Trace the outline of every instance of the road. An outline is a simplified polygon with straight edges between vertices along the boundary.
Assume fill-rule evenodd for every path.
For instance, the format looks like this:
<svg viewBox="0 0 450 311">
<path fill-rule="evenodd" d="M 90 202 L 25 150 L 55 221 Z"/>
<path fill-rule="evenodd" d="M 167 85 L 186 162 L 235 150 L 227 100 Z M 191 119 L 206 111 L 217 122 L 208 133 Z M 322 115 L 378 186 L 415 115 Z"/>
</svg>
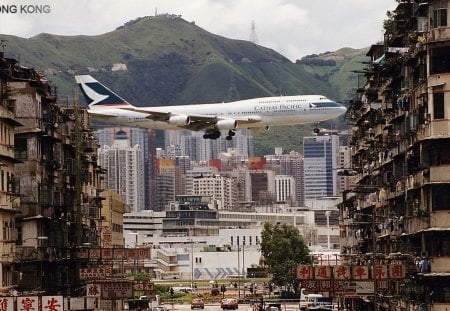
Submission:
<svg viewBox="0 0 450 311">
<path fill-rule="evenodd" d="M 166 309 L 169 311 L 184 311 L 191 310 L 189 304 L 174 304 L 173 306 L 170 304 L 165 304 Z M 298 311 L 298 304 L 292 303 L 282 303 L 282 311 Z M 205 309 L 202 310 L 204 311 L 222 311 L 222 310 L 219 303 L 215 303 L 217 304 L 207 304 L 205 305 Z M 238 310 L 239 311 L 252 311 L 252 305 L 248 304 L 240 304 Z"/>
</svg>

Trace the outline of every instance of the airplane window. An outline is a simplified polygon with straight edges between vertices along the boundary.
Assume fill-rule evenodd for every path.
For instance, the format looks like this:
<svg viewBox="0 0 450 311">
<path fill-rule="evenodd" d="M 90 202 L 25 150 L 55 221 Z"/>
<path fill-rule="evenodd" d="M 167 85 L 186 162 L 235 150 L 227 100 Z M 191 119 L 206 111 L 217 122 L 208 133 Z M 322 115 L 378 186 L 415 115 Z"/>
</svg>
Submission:
<svg viewBox="0 0 450 311">
<path fill-rule="evenodd" d="M 336 107 L 340 107 L 340 105 L 338 103 L 334 102 L 320 102 L 316 103 L 313 103 L 314 106 L 318 108 L 323 108 Z"/>
</svg>

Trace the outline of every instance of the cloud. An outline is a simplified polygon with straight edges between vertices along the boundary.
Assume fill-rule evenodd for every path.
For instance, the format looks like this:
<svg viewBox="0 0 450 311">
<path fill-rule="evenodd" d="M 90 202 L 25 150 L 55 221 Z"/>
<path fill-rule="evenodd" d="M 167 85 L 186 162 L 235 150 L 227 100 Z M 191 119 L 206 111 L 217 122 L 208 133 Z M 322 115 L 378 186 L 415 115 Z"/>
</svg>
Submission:
<svg viewBox="0 0 450 311">
<path fill-rule="evenodd" d="M 109 32 L 133 19 L 158 13 L 168 13 L 180 15 L 188 21 L 193 21 L 199 26 L 212 33 L 234 39 L 250 40 L 252 20 L 256 26 L 256 32 L 259 44 L 273 49 L 293 60 L 309 54 L 335 50 L 344 47 L 363 48 L 382 39 L 382 23 L 387 11 L 396 7 L 396 0 L 365 1 L 361 0 L 323 0 L 309 1 L 287 0 L 256 1 L 250 0 L 193 0 L 189 1 L 173 0 L 121 0 L 117 1 L 101 0 L 92 1 L 88 0 L 66 1 L 56 0 L 21 0 L 20 4 L 47 4 L 51 6 L 51 12 L 47 14 L 0 14 L 0 33 L 16 35 L 22 37 L 30 37 L 43 32 L 61 35 L 94 35 Z"/>
</svg>

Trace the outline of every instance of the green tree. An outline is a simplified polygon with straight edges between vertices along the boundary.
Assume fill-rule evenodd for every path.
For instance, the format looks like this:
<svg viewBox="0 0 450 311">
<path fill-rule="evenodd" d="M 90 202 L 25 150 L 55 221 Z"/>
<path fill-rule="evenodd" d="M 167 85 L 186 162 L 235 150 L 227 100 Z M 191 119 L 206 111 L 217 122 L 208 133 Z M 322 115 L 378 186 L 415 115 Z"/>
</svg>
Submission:
<svg viewBox="0 0 450 311">
<path fill-rule="evenodd" d="M 299 233 L 298 229 L 294 226 L 286 224 L 279 224 L 273 225 L 269 223 L 265 223 L 261 236 L 261 251 L 270 272 L 272 273 L 273 281 L 276 285 L 288 287 L 292 287 L 297 293 L 299 285 L 299 281 L 296 277 L 296 267 L 300 264 L 308 264 L 312 263 L 308 248 L 303 238 Z"/>
</svg>

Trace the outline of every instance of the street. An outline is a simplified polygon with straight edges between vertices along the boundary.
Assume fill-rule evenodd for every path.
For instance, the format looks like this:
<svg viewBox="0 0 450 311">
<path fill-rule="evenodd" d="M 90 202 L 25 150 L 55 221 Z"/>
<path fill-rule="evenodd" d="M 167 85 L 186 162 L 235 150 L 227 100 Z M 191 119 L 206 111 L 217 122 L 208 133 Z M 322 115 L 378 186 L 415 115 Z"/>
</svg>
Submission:
<svg viewBox="0 0 450 311">
<path fill-rule="evenodd" d="M 166 306 L 167 311 L 180 311 L 191 310 L 190 305 L 191 304 L 174 304 L 172 307 L 172 304 L 164 304 L 165 308 Z M 293 303 L 289 302 L 291 303 L 283 303 L 281 304 L 282 308 L 282 311 L 298 311 L 298 303 Z M 213 304 L 205 304 L 205 309 L 202 310 L 206 311 L 219 311 L 223 310 L 220 307 L 220 303 L 215 303 Z M 238 310 L 241 311 L 252 311 L 253 309 L 251 304 L 239 304 L 239 306 Z"/>
</svg>

